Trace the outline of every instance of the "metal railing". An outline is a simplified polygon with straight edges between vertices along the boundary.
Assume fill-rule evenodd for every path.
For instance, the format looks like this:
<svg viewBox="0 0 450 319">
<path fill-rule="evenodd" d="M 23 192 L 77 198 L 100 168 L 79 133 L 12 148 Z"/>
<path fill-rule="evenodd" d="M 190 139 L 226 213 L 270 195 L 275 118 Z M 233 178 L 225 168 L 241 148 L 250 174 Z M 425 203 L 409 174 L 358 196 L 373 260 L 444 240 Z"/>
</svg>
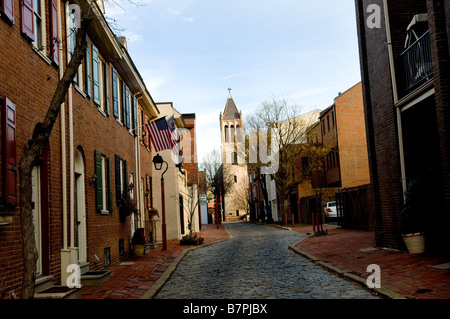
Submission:
<svg viewBox="0 0 450 319">
<path fill-rule="evenodd" d="M 405 93 L 409 93 L 420 85 L 431 79 L 433 75 L 432 68 L 432 62 L 430 44 L 430 35 L 428 31 L 424 34 L 401 54 L 401 58 L 403 69 L 403 77 Z"/>
</svg>

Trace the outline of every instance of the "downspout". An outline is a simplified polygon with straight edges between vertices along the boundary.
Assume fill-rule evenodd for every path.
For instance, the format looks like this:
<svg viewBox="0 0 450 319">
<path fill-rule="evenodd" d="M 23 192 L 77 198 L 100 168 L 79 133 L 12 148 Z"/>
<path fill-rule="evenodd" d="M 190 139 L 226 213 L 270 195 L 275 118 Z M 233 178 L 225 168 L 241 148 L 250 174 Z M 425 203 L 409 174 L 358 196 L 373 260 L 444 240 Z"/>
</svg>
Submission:
<svg viewBox="0 0 450 319">
<path fill-rule="evenodd" d="M 143 228 L 143 212 L 139 209 L 141 208 L 140 203 L 140 175 L 141 177 L 140 170 L 140 151 L 138 139 L 139 139 L 138 128 L 137 126 L 134 130 L 137 130 L 135 138 L 134 137 L 135 143 L 135 158 L 136 172 L 136 176 L 134 177 L 135 181 L 136 204 L 139 210 L 139 218 L 138 222 L 139 228 Z M 136 117 L 137 115 L 137 105 L 136 106 Z M 137 104 L 137 100 L 136 103 Z"/>
<path fill-rule="evenodd" d="M 67 250 L 68 245 L 67 244 L 67 188 L 66 165 L 66 157 L 65 118 L 65 103 L 62 103 L 60 112 L 61 114 L 61 140 L 62 172 L 62 193 L 63 231 L 63 250 Z M 61 16 L 61 5 L 60 1 L 57 1 L 58 19 L 57 17 L 58 25 L 58 38 L 60 39 L 58 42 L 59 55 L 60 59 L 59 64 L 59 76 L 61 81 L 64 72 L 63 67 L 64 62 L 63 57 L 62 25 Z"/>
<path fill-rule="evenodd" d="M 406 177 L 404 157 L 403 136 L 402 132 L 401 111 L 396 105 L 399 100 L 398 95 L 398 91 L 395 70 L 392 43 L 390 28 L 389 16 L 388 9 L 388 0 L 383 0 L 385 19 L 387 42 L 388 48 L 390 69 L 393 92 L 394 106 L 396 107 L 397 119 L 398 138 L 399 146 L 400 163 L 401 175 L 401 180 L 403 192 L 403 198 L 407 188 L 406 181 Z"/>
</svg>

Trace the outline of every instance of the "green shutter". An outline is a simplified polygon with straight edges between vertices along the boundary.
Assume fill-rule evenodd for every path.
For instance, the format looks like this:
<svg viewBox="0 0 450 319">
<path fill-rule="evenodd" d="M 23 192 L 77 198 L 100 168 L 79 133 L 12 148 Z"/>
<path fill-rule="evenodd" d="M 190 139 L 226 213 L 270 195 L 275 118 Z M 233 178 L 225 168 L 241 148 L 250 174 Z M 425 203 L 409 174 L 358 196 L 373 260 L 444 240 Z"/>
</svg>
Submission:
<svg viewBox="0 0 450 319">
<path fill-rule="evenodd" d="M 125 87 L 125 96 L 126 102 L 125 106 L 126 110 L 126 119 L 125 121 L 127 129 L 130 129 L 131 125 L 130 120 L 130 92 L 128 87 L 126 85 Z"/>
<path fill-rule="evenodd" d="M 102 154 L 97 150 L 95 150 L 95 174 L 97 178 L 96 179 L 95 191 L 96 199 L 96 209 L 100 211 L 103 210 L 102 179 Z"/>
<path fill-rule="evenodd" d="M 121 93 L 122 103 L 122 123 L 126 124 L 126 89 L 126 85 L 124 81 L 122 79 L 121 83 L 122 83 L 121 87 L 122 89 Z"/>
<path fill-rule="evenodd" d="M 112 186 L 111 167 L 111 160 L 108 156 L 107 161 L 107 169 L 108 187 L 108 211 L 111 213 L 113 210 L 113 205 L 112 190 Z"/>
<path fill-rule="evenodd" d="M 117 70 L 114 68 L 112 68 L 112 86 L 113 106 L 113 114 L 115 118 L 119 118 L 118 101 L 118 86 Z"/>
<path fill-rule="evenodd" d="M 119 207 L 121 204 L 121 195 L 122 197 L 121 190 L 121 184 L 122 178 L 120 172 L 120 163 L 121 159 L 120 156 L 116 155 L 115 156 L 115 167 L 116 191 L 116 203 Z"/>
<path fill-rule="evenodd" d="M 87 44 L 85 61 L 86 69 L 86 77 L 85 75 L 86 81 L 86 88 L 85 92 L 89 98 L 91 95 L 91 68 L 90 49 L 90 44 L 89 39 L 86 35 L 86 40 Z"/>
<path fill-rule="evenodd" d="M 133 102 L 133 130 L 134 136 L 137 136 L 138 134 L 138 126 L 137 115 L 138 117 L 137 108 L 137 104 L 136 97 L 137 96 L 133 95 L 132 104 Z"/>
<path fill-rule="evenodd" d="M 96 46 L 92 44 L 92 52 L 93 72 L 93 96 L 94 102 L 98 105 L 100 105 L 100 94 L 99 75 L 99 70 L 100 66 L 99 59 L 98 50 Z"/>
<path fill-rule="evenodd" d="M 103 63 L 104 69 L 104 79 L 105 97 L 105 106 L 106 114 L 109 115 L 110 113 L 110 108 L 109 89 L 109 76 L 108 63 L 106 62 Z"/>
</svg>

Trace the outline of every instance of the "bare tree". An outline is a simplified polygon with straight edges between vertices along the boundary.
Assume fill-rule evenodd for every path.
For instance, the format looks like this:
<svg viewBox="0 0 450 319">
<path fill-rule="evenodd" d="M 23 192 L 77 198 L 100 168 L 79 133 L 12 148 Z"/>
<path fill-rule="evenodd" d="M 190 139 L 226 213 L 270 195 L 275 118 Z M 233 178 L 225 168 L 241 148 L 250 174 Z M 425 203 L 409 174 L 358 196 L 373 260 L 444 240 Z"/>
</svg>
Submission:
<svg viewBox="0 0 450 319">
<path fill-rule="evenodd" d="M 218 198 L 215 199 L 221 198 L 222 207 L 224 207 L 224 201 L 225 195 L 229 193 L 234 184 L 234 180 L 233 175 L 229 173 L 228 168 L 222 164 L 222 157 L 219 151 L 214 149 L 204 157 L 203 161 L 200 165 L 201 169 L 205 171 L 206 175 L 206 179 L 208 190 L 212 191 Z M 216 187 L 213 191 L 213 184 Z"/>
<path fill-rule="evenodd" d="M 35 242 L 32 207 L 32 185 L 31 181 L 32 175 L 32 169 L 35 162 L 41 155 L 48 140 L 60 111 L 61 104 L 65 102 L 66 95 L 80 64 L 85 56 L 87 44 L 86 39 L 87 32 L 94 19 L 89 6 L 87 6 L 79 0 L 69 0 L 69 4 L 74 4 L 78 5 L 80 9 L 81 19 L 79 27 L 76 31 L 76 46 L 69 62 L 58 84 L 42 124 L 36 127 L 32 138 L 20 161 L 19 166 L 20 193 L 19 198 L 21 225 L 23 244 L 23 258 L 24 264 L 21 299 L 30 299 L 34 298 L 35 281 L 36 263 L 38 256 Z"/>
<path fill-rule="evenodd" d="M 315 169 L 319 163 L 310 161 L 307 166 L 302 158 L 307 156 L 310 152 L 319 152 L 319 147 L 308 143 L 307 134 L 309 127 L 317 121 L 317 116 L 313 113 L 301 114 L 301 109 L 295 105 L 290 105 L 286 99 L 274 97 L 272 100 L 263 102 L 259 108 L 246 119 L 247 135 L 255 141 L 258 141 L 257 146 L 253 145 L 246 146 L 247 156 L 251 157 L 251 152 L 256 152 L 260 154 L 258 146 L 260 145 L 259 141 L 263 139 L 270 141 L 269 146 L 269 150 L 276 150 L 277 154 L 271 154 L 278 157 L 278 166 L 276 172 L 271 175 L 275 182 L 277 191 L 280 195 L 283 201 L 283 210 L 286 221 L 288 214 L 288 207 L 289 197 L 291 193 L 297 190 L 299 185 L 309 178 L 313 169 Z M 249 160 L 249 164 L 252 171 L 261 174 L 261 180 L 265 180 L 261 169 L 267 165 L 258 157 L 257 162 Z M 266 203 L 268 208 L 267 188 L 263 192 Z"/>
<path fill-rule="evenodd" d="M 193 185 L 188 185 L 188 193 L 187 195 L 189 199 L 188 204 L 185 208 L 187 211 L 189 215 L 189 224 L 188 226 L 189 230 L 191 236 L 192 235 L 193 229 L 193 218 L 195 213 L 198 212 L 198 205 L 199 201 L 198 196 L 198 185 L 196 184 L 191 184 Z"/>
</svg>

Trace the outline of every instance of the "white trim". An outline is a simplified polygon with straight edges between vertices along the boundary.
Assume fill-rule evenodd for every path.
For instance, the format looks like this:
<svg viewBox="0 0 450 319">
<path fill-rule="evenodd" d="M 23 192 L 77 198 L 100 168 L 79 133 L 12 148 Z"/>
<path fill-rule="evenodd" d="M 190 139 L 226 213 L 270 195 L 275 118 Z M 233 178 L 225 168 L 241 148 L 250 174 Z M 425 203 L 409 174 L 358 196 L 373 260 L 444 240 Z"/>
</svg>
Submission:
<svg viewBox="0 0 450 319">
<path fill-rule="evenodd" d="M 429 97 L 435 94 L 435 90 L 436 89 L 432 88 L 431 89 L 422 94 L 402 107 L 401 108 L 401 112 L 402 112 L 419 103 Z"/>
</svg>

